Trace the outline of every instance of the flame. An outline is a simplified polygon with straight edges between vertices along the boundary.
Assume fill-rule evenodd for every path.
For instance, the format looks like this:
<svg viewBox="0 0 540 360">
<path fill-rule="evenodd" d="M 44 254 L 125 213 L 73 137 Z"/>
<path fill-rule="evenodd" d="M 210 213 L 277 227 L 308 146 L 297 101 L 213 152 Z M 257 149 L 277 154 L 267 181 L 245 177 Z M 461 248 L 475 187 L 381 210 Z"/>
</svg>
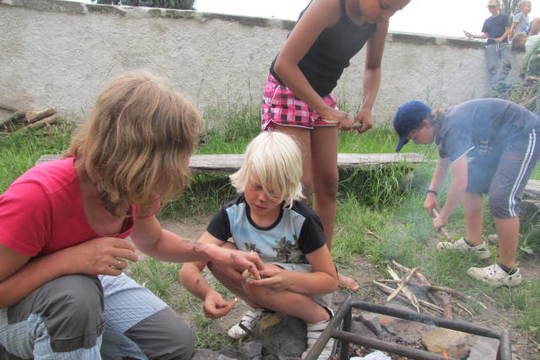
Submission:
<svg viewBox="0 0 540 360">
<path fill-rule="evenodd" d="M 445 359 L 450 359 L 447 351 L 443 351 L 442 355 L 444 358 Z"/>
</svg>

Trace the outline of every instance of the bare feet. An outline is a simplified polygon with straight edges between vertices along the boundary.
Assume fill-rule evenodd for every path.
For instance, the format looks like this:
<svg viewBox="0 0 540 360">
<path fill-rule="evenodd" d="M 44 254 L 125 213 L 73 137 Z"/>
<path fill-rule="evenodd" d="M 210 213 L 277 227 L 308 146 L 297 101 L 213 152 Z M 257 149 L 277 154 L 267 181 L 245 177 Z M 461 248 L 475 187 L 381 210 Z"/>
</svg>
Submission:
<svg viewBox="0 0 540 360">
<path fill-rule="evenodd" d="M 346 288 L 353 291 L 359 290 L 360 287 L 358 283 L 352 278 L 345 275 L 341 273 L 338 273 L 338 281 L 339 287 Z"/>
</svg>

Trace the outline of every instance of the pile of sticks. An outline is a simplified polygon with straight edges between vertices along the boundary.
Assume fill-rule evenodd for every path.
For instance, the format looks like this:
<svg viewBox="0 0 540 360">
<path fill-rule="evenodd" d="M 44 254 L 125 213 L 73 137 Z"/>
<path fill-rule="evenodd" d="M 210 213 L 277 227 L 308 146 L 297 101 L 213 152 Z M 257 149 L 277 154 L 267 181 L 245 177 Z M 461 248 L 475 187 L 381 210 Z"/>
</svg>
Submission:
<svg viewBox="0 0 540 360">
<path fill-rule="evenodd" d="M 432 285 L 425 275 L 421 273 L 415 268 L 411 269 L 395 261 L 391 263 L 400 271 L 404 274 L 402 276 L 389 264 L 387 269 L 392 279 L 388 280 L 373 280 L 373 284 L 379 289 L 388 295 L 386 303 L 397 297 L 412 306 L 418 312 L 424 311 L 448 319 L 453 319 L 455 311 L 466 313 L 472 318 L 474 311 L 465 305 L 462 301 L 467 301 L 477 303 L 482 308 L 487 309 L 486 305 L 473 297 L 451 288 Z M 429 300 L 420 299 L 414 294 L 409 285 L 413 285 L 424 290 Z"/>
<path fill-rule="evenodd" d="M 1 109 L 14 113 L 4 118 L 0 118 L 0 135 L 7 135 L 14 132 L 23 131 L 30 129 L 39 129 L 47 126 L 47 127 L 57 122 L 57 116 L 55 108 L 49 108 L 37 111 L 21 111 L 4 105 L 0 105 Z"/>
</svg>

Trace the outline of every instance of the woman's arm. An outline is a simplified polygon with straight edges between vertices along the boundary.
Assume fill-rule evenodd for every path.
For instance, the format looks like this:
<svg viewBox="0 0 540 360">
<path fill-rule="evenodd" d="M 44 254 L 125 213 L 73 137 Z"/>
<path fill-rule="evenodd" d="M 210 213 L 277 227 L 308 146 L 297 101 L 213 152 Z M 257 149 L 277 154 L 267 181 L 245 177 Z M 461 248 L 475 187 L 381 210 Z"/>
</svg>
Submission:
<svg viewBox="0 0 540 360">
<path fill-rule="evenodd" d="M 381 65 L 384 49 L 386 36 L 388 31 L 389 21 L 386 21 L 378 23 L 376 32 L 368 42 L 364 76 L 363 81 L 363 98 L 362 105 L 354 120 L 362 126 L 357 130 L 360 132 L 364 132 L 368 130 L 372 127 L 372 122 L 371 117 L 372 109 L 376 99 L 380 85 L 381 77 Z"/>
<path fill-rule="evenodd" d="M 233 309 L 237 301 L 225 301 L 219 292 L 213 289 L 203 275 L 202 271 L 208 262 L 200 261 L 198 262 L 184 263 L 179 273 L 179 279 L 186 289 L 199 298 L 204 301 L 203 309 L 207 317 L 212 318 L 218 318 L 226 315 Z M 224 242 L 216 238 L 206 231 L 197 242 L 212 244 L 219 246 L 223 246 Z"/>
<path fill-rule="evenodd" d="M 305 102 L 313 109 L 317 111 L 321 116 L 325 120 L 342 124 L 346 126 L 351 125 L 347 113 L 336 110 L 328 106 L 312 87 L 298 66 L 299 62 L 306 54 L 322 31 L 326 28 L 335 24 L 339 20 L 341 11 L 339 1 L 331 0 L 315 0 L 304 13 L 289 36 L 278 56 L 274 65 L 274 69 L 281 79 L 294 93 L 299 98 Z"/>
<path fill-rule="evenodd" d="M 117 275 L 121 274 L 127 263 L 121 259 L 138 260 L 133 247 L 127 240 L 112 238 L 99 238 L 55 252 L 51 254 L 33 259 L 27 256 L 18 253 L 0 244 L 0 308 L 9 307 L 18 302 L 33 291 L 49 281 L 64 275 L 81 273 L 94 275 L 98 274 Z"/>
<path fill-rule="evenodd" d="M 441 211 L 439 216 L 434 219 L 434 225 L 437 231 L 438 230 L 447 223 L 450 216 L 455 208 L 463 198 L 466 191 L 468 180 L 468 167 L 467 156 L 463 155 L 461 158 L 453 162 L 450 166 L 452 177 L 446 201 L 444 206 Z"/>
<path fill-rule="evenodd" d="M 213 261 L 224 266 L 237 266 L 243 269 L 247 269 L 257 277 L 259 277 L 259 273 L 258 269 L 262 269 L 262 262 L 257 254 L 224 248 L 212 243 L 207 243 L 195 242 L 181 237 L 169 231 L 162 229 L 155 215 L 144 219 L 138 219 L 135 223 L 131 236 L 132 240 L 139 249 L 152 257 L 160 260 L 174 262 Z"/>
</svg>

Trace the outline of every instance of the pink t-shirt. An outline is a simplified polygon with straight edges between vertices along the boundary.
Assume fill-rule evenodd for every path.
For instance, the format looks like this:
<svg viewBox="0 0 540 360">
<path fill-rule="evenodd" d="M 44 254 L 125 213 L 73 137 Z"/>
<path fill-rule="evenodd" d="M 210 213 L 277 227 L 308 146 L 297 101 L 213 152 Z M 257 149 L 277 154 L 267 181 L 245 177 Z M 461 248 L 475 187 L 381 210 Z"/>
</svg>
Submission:
<svg viewBox="0 0 540 360">
<path fill-rule="evenodd" d="M 92 229 L 87 221 L 80 194 L 79 181 L 74 165 L 74 157 L 60 160 L 47 162 L 31 169 L 18 178 L 0 197 L 0 243 L 14 251 L 32 257 L 43 254 L 48 254 L 101 236 Z M 125 238 L 131 233 L 136 215 L 137 210 L 135 205 L 132 209 L 133 217 L 127 218 L 124 224 L 122 233 L 106 236 Z"/>
</svg>

